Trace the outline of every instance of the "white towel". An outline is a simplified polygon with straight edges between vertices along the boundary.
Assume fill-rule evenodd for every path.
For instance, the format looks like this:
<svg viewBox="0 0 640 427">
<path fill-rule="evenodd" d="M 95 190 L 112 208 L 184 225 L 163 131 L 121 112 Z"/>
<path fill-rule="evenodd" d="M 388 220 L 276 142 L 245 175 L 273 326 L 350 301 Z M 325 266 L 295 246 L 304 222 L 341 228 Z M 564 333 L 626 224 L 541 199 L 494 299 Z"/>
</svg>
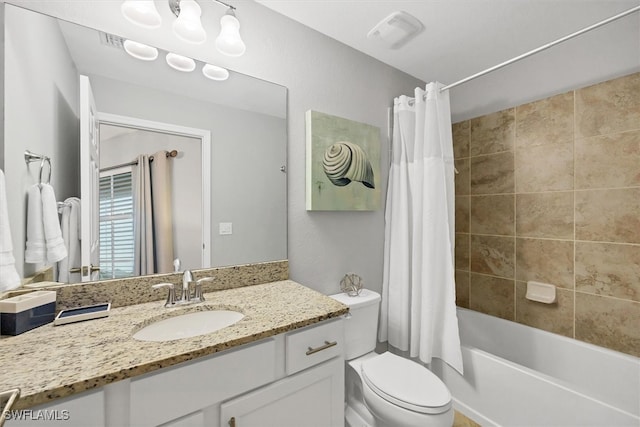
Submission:
<svg viewBox="0 0 640 427">
<path fill-rule="evenodd" d="M 17 272 L 15 265 L 15 259 L 13 255 L 12 239 L 8 215 L 8 209 L 5 178 L 2 170 L 0 168 L 0 291 L 4 291 L 14 289 L 20 286 L 21 282 L 21 278 Z"/>
<path fill-rule="evenodd" d="M 46 246 L 44 229 L 41 192 L 39 185 L 35 184 L 29 188 L 28 193 L 27 216 L 27 238 L 25 254 L 25 263 L 42 264 L 46 263 Z"/>
<path fill-rule="evenodd" d="M 81 231 L 80 198 L 72 197 L 65 200 L 65 206 L 62 211 L 62 217 L 61 224 L 62 236 L 68 251 L 68 256 L 59 262 L 58 269 L 58 282 L 73 283 L 80 281 L 81 278 L 79 273 L 70 274 L 69 269 L 73 267 L 79 267 L 81 259 L 80 253 L 81 243 L 80 239 L 81 235 Z"/>
<path fill-rule="evenodd" d="M 44 235 L 46 243 L 46 254 L 48 263 L 55 263 L 67 257 L 67 249 L 63 240 L 58 215 L 57 203 L 52 185 L 46 184 L 41 184 L 42 209 L 44 229 Z"/>
</svg>

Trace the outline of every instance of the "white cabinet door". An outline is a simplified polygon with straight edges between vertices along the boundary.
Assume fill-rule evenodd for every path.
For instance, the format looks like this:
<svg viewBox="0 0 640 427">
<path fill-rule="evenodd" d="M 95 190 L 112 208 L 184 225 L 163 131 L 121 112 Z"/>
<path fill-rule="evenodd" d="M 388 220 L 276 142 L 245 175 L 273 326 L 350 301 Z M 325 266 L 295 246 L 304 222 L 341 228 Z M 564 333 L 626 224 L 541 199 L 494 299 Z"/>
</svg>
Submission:
<svg viewBox="0 0 640 427">
<path fill-rule="evenodd" d="M 338 357 L 329 361 L 292 376 L 287 377 L 277 382 L 221 404 L 221 427 L 340 427 L 344 425 L 344 360 Z"/>
<path fill-rule="evenodd" d="M 41 405 L 28 409 L 16 411 L 12 411 L 7 420 L 5 426 L 8 427 L 24 427 L 28 426 L 47 427 L 105 427 L 104 392 L 101 390 L 82 393 L 71 397 L 58 400 L 51 404 Z"/>
</svg>

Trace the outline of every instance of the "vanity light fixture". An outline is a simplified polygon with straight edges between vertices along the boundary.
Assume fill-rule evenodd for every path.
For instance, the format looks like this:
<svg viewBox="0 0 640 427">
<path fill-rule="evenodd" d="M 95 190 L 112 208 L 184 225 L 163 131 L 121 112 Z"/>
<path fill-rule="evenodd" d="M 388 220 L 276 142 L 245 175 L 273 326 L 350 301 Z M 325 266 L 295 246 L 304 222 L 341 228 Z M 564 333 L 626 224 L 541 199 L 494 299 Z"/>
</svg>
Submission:
<svg viewBox="0 0 640 427">
<path fill-rule="evenodd" d="M 160 27 L 162 19 L 157 9 L 156 8 L 153 0 L 125 0 L 121 6 L 121 12 L 125 18 L 134 24 L 147 29 L 154 29 Z"/>
<path fill-rule="evenodd" d="M 170 52 L 166 56 L 166 60 L 167 64 L 176 70 L 184 72 L 190 72 L 194 70 L 196 66 L 195 62 L 193 59 Z"/>
<path fill-rule="evenodd" d="M 180 39 L 188 43 L 201 44 L 205 42 L 207 36 L 200 19 L 201 13 L 201 8 L 195 0 L 168 0 L 170 9 L 177 18 L 173 25 L 174 34 Z M 225 55 L 237 57 L 245 53 L 246 47 L 242 40 L 239 32 L 240 24 L 235 15 L 235 7 L 218 0 L 213 1 L 227 7 L 229 11 L 220 19 L 221 30 L 219 35 L 216 39 L 216 49 Z"/>
<path fill-rule="evenodd" d="M 151 61 L 155 60 L 158 56 L 158 50 L 154 47 L 149 46 L 141 43 L 130 40 L 125 40 L 123 43 L 124 50 L 131 56 L 137 59 L 147 61 Z"/>
<path fill-rule="evenodd" d="M 229 72 L 227 69 L 217 66 L 209 64 L 205 64 L 202 69 L 202 72 L 204 76 L 212 80 L 221 81 L 227 80 L 229 76 Z"/>
<path fill-rule="evenodd" d="M 206 38 L 206 33 L 203 27 L 200 19 L 201 13 L 201 9 L 198 3 L 194 0 L 182 0 L 177 2 L 170 2 L 171 9 L 177 17 L 172 26 L 174 34 L 181 40 L 188 43 L 197 44 L 201 44 L 205 42 Z"/>
<path fill-rule="evenodd" d="M 221 31 L 216 40 L 216 48 L 222 53 L 229 56 L 237 57 L 243 55 L 246 49 L 246 47 L 240 36 L 239 32 L 240 24 L 238 20 L 235 16 L 234 10 L 230 7 L 226 14 L 220 19 L 221 27 Z"/>
</svg>

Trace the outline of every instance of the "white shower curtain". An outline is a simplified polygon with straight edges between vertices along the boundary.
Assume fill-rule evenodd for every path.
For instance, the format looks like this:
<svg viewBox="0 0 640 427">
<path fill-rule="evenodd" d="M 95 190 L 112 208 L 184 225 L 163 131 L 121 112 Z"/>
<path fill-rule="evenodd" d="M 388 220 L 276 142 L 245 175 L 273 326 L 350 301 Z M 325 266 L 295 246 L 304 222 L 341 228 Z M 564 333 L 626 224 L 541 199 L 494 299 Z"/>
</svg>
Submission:
<svg viewBox="0 0 640 427">
<path fill-rule="evenodd" d="M 440 358 L 462 374 L 463 370 L 455 302 L 454 259 L 454 173 L 449 94 L 440 92 L 441 83 L 429 83 L 425 91 L 416 87 L 414 101 L 404 95 L 395 99 L 392 155 L 387 196 L 384 257 L 383 298 L 379 339 L 429 364 L 433 357 Z"/>
</svg>

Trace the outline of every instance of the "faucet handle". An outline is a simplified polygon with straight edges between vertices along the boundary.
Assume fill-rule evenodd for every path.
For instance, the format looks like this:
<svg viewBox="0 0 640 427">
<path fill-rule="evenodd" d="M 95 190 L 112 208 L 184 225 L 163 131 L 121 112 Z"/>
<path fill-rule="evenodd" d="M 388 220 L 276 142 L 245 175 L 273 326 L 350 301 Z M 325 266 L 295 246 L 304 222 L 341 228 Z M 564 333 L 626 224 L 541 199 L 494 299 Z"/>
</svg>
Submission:
<svg viewBox="0 0 640 427">
<path fill-rule="evenodd" d="M 173 283 L 160 283 L 158 284 L 152 285 L 152 288 L 155 289 L 163 288 L 165 287 L 169 289 L 167 299 L 165 303 L 165 307 L 170 307 L 176 304 L 175 298 L 175 287 Z"/>
<path fill-rule="evenodd" d="M 206 277 L 200 279 L 196 281 L 194 294 L 194 298 L 195 300 L 200 302 L 205 301 L 205 300 L 202 289 L 202 284 L 205 282 L 213 282 L 214 278 L 212 277 Z"/>
</svg>

